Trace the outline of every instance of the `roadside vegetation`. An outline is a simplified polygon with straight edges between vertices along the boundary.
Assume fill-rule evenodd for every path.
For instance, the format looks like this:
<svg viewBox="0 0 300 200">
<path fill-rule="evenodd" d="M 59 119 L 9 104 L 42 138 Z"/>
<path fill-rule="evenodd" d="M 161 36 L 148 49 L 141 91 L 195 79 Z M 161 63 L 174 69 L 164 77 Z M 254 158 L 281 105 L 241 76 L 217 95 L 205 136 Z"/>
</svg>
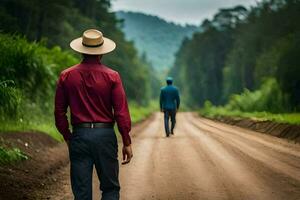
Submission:
<svg viewBox="0 0 300 200">
<path fill-rule="evenodd" d="M 153 112 L 159 111 L 159 106 L 157 102 L 155 101 L 151 101 L 148 106 L 144 107 L 146 106 L 137 105 L 136 103 L 129 103 L 129 106 L 132 123 L 135 124 L 140 122 L 144 120 L 149 117 L 150 117 L 151 114 L 153 114 Z"/>
<path fill-rule="evenodd" d="M 17 0 L 5 0 L 0 2 L 0 100 L 0 133 L 15 132 L 37 132 L 46 133 L 58 141 L 62 141 L 62 137 L 57 131 L 54 124 L 54 95 L 57 79 L 61 71 L 79 62 L 81 57 L 69 49 L 69 42 L 82 34 L 84 30 L 93 27 L 102 30 L 105 36 L 109 37 L 116 41 L 118 48 L 108 56 L 104 56 L 103 63 L 118 71 L 121 75 L 130 105 L 134 123 L 141 121 L 153 111 L 150 101 L 153 96 L 152 92 L 153 84 L 157 86 L 157 82 L 147 60 L 140 57 L 132 42 L 127 41 L 121 29 L 122 24 L 110 10 L 110 0 L 100 1 L 92 0 L 87 4 L 77 0 L 67 0 L 42 2 L 34 0 L 23 1 Z M 8 162 L 18 159 L 22 152 L 14 148 L 6 149 L 0 144 L 1 149 L 0 160 L 6 160 L 0 163 Z"/>
<path fill-rule="evenodd" d="M 21 150 L 17 148 L 9 149 L 5 148 L 0 146 L 0 165 L 9 164 L 17 162 L 23 160 L 27 160 L 28 158 Z"/>
<path fill-rule="evenodd" d="M 178 84 L 184 97 L 184 102 L 190 107 L 195 109 L 202 108 L 200 114 L 212 117 L 217 116 L 252 117 L 290 123 L 299 123 L 300 101 L 300 64 L 299 60 L 300 48 L 300 26 L 297 20 L 300 16 L 300 2 L 295 0 L 265 0 L 248 9 L 242 6 L 237 6 L 232 8 L 220 9 L 211 20 L 205 20 L 202 24 L 202 32 L 195 33 L 191 39 L 186 39 L 177 53 L 176 60 L 171 72 Z"/>
<path fill-rule="evenodd" d="M 291 124 L 300 125 L 300 114 L 298 113 L 284 113 L 276 114 L 268 112 L 244 112 L 237 110 L 229 110 L 228 108 L 220 106 L 213 106 L 210 102 L 206 102 L 205 105 L 199 112 L 200 115 L 208 118 L 219 119 L 217 118 L 230 117 L 236 119 L 249 119 L 257 121 L 270 121 L 274 122 Z"/>
<path fill-rule="evenodd" d="M 295 112 L 285 113 L 289 104 L 287 96 L 284 95 L 275 79 L 269 79 L 264 82 L 260 88 L 252 92 L 247 89 L 245 89 L 243 93 L 239 95 L 232 95 L 229 100 L 227 104 L 223 106 L 214 106 L 210 101 L 206 101 L 202 109 L 200 109 L 200 115 L 211 118 L 227 117 L 242 118 L 247 118 L 255 120 L 260 120 L 265 121 L 265 120 L 283 123 L 296 124 L 300 124 L 300 113 Z"/>
</svg>

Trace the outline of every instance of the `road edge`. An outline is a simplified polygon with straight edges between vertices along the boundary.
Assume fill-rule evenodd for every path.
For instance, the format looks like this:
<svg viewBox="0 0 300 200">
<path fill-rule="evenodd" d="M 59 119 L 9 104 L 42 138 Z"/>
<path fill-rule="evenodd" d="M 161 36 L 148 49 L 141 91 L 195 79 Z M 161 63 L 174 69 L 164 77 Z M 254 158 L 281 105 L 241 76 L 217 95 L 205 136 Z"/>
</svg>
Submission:
<svg viewBox="0 0 300 200">
<path fill-rule="evenodd" d="M 260 121 L 252 119 L 246 118 L 236 118 L 225 116 L 219 116 L 215 118 L 206 117 L 201 115 L 197 115 L 197 117 L 200 117 L 227 124 L 244 128 L 248 129 L 265 134 L 267 134 L 275 137 L 282 138 L 298 143 L 300 143 L 300 125 L 294 125 L 285 123 L 281 123 L 269 121 Z"/>
</svg>

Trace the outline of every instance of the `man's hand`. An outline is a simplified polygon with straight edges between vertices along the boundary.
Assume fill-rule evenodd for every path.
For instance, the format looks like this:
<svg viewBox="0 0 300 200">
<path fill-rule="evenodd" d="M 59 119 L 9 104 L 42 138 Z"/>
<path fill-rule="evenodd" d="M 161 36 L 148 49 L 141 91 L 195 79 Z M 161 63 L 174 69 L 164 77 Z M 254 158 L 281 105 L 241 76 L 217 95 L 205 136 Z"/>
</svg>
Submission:
<svg viewBox="0 0 300 200">
<path fill-rule="evenodd" d="M 123 146 L 122 152 L 123 156 L 122 166 L 123 165 L 128 164 L 131 160 L 133 156 L 131 145 L 127 146 Z"/>
</svg>

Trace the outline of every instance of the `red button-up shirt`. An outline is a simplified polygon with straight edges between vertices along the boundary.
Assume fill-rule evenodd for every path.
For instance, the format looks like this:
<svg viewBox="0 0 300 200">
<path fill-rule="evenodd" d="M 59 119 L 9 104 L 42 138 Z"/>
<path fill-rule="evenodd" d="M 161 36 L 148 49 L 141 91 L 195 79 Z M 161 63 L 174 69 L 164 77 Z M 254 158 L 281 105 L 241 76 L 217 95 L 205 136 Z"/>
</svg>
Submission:
<svg viewBox="0 0 300 200">
<path fill-rule="evenodd" d="M 132 143 L 129 134 L 131 127 L 131 121 L 125 91 L 124 91 L 121 79 L 117 72 L 105 66 L 97 59 L 84 59 L 81 63 L 65 70 L 61 74 L 58 81 L 55 98 L 55 117 L 56 127 L 67 142 L 72 136 L 69 126 L 68 120 L 66 115 L 68 106 L 70 108 L 72 125 L 87 122 L 102 122 L 106 123 L 117 122 L 119 132 L 121 133 L 124 145 L 128 145 Z"/>
</svg>

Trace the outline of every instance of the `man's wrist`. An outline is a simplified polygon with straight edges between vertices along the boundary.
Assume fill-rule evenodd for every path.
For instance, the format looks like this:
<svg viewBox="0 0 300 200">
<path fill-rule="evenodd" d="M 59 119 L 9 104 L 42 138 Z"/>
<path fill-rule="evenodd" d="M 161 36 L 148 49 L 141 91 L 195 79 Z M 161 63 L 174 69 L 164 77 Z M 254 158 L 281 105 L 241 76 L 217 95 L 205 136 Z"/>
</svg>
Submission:
<svg viewBox="0 0 300 200">
<path fill-rule="evenodd" d="M 131 144 L 131 139 L 129 135 L 126 137 L 123 136 L 122 140 L 123 138 L 123 146 L 130 146 Z"/>
<path fill-rule="evenodd" d="M 131 141 L 125 141 L 124 143 L 123 141 L 123 146 L 125 146 L 126 147 L 131 145 Z"/>
</svg>

